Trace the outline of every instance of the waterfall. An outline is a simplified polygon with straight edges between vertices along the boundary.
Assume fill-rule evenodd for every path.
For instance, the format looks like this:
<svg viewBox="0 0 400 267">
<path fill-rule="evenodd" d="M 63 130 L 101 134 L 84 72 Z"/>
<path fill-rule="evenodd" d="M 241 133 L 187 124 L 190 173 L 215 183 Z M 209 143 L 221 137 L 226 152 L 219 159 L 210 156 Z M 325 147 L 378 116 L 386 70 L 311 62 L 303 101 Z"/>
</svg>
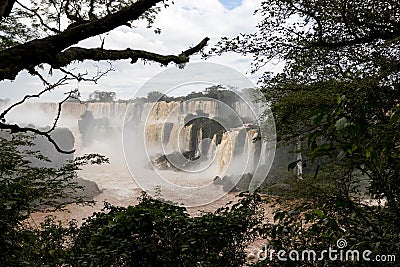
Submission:
<svg viewBox="0 0 400 267">
<path fill-rule="evenodd" d="M 232 144 L 234 143 L 232 139 L 231 140 L 232 136 L 228 133 L 224 133 L 222 137 L 221 143 L 216 147 L 216 162 L 218 163 L 219 171 L 218 175 L 222 175 L 226 172 L 231 160 L 232 154 Z"/>
<path fill-rule="evenodd" d="M 111 135 L 120 142 L 122 127 L 130 127 L 133 131 L 143 129 L 143 136 L 137 134 L 133 142 L 144 142 L 147 155 L 150 161 L 160 161 L 160 157 L 169 160 L 166 156 L 178 153 L 183 155 L 179 160 L 179 164 L 192 170 L 196 165 L 209 167 L 214 170 L 213 174 L 222 176 L 240 173 L 253 173 L 260 160 L 261 148 L 261 142 L 254 141 L 259 133 L 258 129 L 247 128 L 251 124 L 252 110 L 247 104 L 238 102 L 227 105 L 216 101 L 199 99 L 182 102 L 174 101 L 168 102 L 162 101 L 154 103 L 145 103 L 139 102 L 129 103 L 125 102 L 93 103 L 65 102 L 62 106 L 62 111 L 59 125 L 70 128 L 74 134 L 79 146 L 86 145 L 82 141 L 83 137 L 78 126 L 78 120 L 82 120 L 82 115 L 86 112 L 90 112 L 95 122 L 91 138 L 97 139 L 96 145 L 102 142 L 111 142 L 106 136 Z M 18 109 L 27 109 L 48 114 L 47 125 L 51 125 L 58 109 L 58 103 L 26 103 Z M 216 130 L 214 125 L 208 125 L 208 132 L 204 132 L 201 124 L 187 124 L 188 116 L 193 119 L 199 117 L 211 120 L 216 119 L 224 129 L 220 131 Z M 239 124 L 232 123 L 232 116 L 236 112 Z M 206 119 L 200 123 L 207 123 Z"/>
</svg>

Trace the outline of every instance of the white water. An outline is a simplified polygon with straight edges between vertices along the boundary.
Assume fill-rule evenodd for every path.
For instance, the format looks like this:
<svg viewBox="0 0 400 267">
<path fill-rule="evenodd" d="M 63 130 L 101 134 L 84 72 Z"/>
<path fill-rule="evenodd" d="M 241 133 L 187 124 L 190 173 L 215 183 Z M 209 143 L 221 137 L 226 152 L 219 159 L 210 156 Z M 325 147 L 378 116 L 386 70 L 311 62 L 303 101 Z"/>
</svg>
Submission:
<svg viewBox="0 0 400 267">
<path fill-rule="evenodd" d="M 191 190 L 189 195 L 185 188 L 198 188 L 207 187 L 207 198 L 215 200 L 224 195 L 221 185 L 212 185 L 214 177 L 254 171 L 256 144 L 252 141 L 258 130 L 248 130 L 243 143 L 238 145 L 238 134 L 245 129 L 241 127 L 229 130 L 223 134 L 221 142 L 216 145 L 216 136 L 208 140 L 208 152 L 203 156 L 199 150 L 202 161 L 195 169 L 191 168 L 187 169 L 182 172 L 170 170 L 158 170 L 148 167 L 155 155 L 165 155 L 176 152 L 189 150 L 192 126 L 183 126 L 185 116 L 200 111 L 208 114 L 209 118 L 228 116 L 227 112 L 236 112 L 244 117 L 250 117 L 251 113 L 248 107 L 240 103 L 235 103 L 233 111 L 228 107 L 223 107 L 215 101 L 189 101 L 182 103 L 178 102 L 136 103 L 132 104 L 124 103 L 88 103 L 84 104 L 72 102 L 64 103 L 58 126 L 67 127 L 73 132 L 75 138 L 76 156 L 88 153 L 97 153 L 102 154 L 110 158 L 110 164 L 105 164 L 101 166 L 86 166 L 80 171 L 79 177 L 96 182 L 103 193 L 95 199 L 100 201 L 107 200 L 114 204 L 123 205 L 136 202 L 136 198 L 143 187 L 149 190 L 155 190 L 154 173 L 166 181 L 161 191 L 162 196 L 188 206 L 196 206 L 204 197 L 204 192 L 200 190 Z M 8 121 L 23 124 L 32 123 L 39 126 L 51 125 L 59 107 L 56 103 L 27 103 L 18 107 L 7 117 Z M 89 147 L 82 147 L 82 140 L 78 125 L 78 121 L 86 110 L 91 111 L 95 119 L 107 118 L 110 123 L 108 128 L 98 128 Z M 124 155 L 122 137 L 122 130 L 125 122 L 125 127 L 143 127 L 143 132 L 135 133 L 129 141 L 133 156 L 127 161 L 132 160 L 140 169 L 128 169 Z M 164 128 L 169 122 L 172 126 L 169 136 L 163 136 Z M 135 175 L 145 181 L 140 188 L 135 181 Z M 235 147 L 243 147 L 242 152 L 235 156 Z M 198 143 L 207 141 L 200 135 L 196 137 Z M 163 138 L 168 140 L 163 146 Z M 145 145 L 145 149 L 139 148 Z"/>
</svg>

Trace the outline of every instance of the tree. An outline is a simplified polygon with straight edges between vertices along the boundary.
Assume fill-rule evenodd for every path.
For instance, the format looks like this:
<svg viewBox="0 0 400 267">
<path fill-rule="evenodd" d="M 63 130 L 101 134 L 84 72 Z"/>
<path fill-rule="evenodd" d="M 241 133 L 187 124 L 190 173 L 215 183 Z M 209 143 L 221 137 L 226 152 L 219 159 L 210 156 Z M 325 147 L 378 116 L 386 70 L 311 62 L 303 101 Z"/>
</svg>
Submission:
<svg viewBox="0 0 400 267">
<path fill-rule="evenodd" d="M 32 136 L 24 135 L 9 135 L 2 130 L 0 138 L 0 245 L 1 249 L 0 253 L 0 259 L 4 265 L 18 266 L 27 265 L 23 262 L 27 260 L 29 248 L 33 250 L 38 249 L 43 252 L 39 247 L 47 241 L 42 243 L 36 239 L 35 233 L 30 230 L 24 221 L 30 217 L 33 212 L 38 211 L 42 211 L 46 208 L 50 210 L 59 210 L 63 208 L 69 203 L 86 203 L 82 196 L 76 195 L 72 197 L 71 192 L 75 192 L 83 189 L 76 181 L 76 172 L 81 166 L 89 163 L 94 164 L 99 164 L 109 161 L 102 156 L 96 155 L 86 155 L 78 158 L 58 168 L 50 167 L 37 167 L 38 163 L 45 163 L 49 161 L 47 158 L 38 152 L 31 149 L 34 144 Z M 32 247 L 26 244 L 31 242 Z"/>
<path fill-rule="evenodd" d="M 93 102 L 114 102 L 116 98 L 116 94 L 115 92 L 99 91 L 97 90 L 95 91 L 89 95 L 89 97 L 88 101 Z"/>
<path fill-rule="evenodd" d="M 233 103 L 238 102 L 240 98 L 237 95 L 234 91 L 230 90 L 225 87 L 221 85 L 214 85 L 216 86 L 212 86 L 205 89 L 204 96 L 218 100 L 229 105 L 233 105 Z"/>
<path fill-rule="evenodd" d="M 217 53 L 231 51 L 254 55 L 254 72 L 271 61 L 285 61 L 285 71 L 277 76 L 269 72 L 264 73 L 261 82 L 266 85 L 264 89 L 267 100 L 273 104 L 278 122 L 282 121 L 279 128 L 282 138 L 294 132 L 299 133 L 309 131 L 308 124 L 304 125 L 312 108 L 323 109 L 328 106 L 332 107 L 336 106 L 336 94 L 354 93 L 354 88 L 349 82 L 357 83 L 357 79 L 364 80 L 368 78 L 373 82 L 381 81 L 395 85 L 397 81 L 396 75 L 399 70 L 398 42 L 397 38 L 400 34 L 397 26 L 399 10 L 397 1 L 270 1 L 263 1 L 263 6 L 257 12 L 265 17 L 258 25 L 259 32 L 252 34 L 244 34 L 234 39 L 223 38 L 218 49 L 214 48 Z M 394 99 L 398 99 L 398 95 L 393 92 Z"/>
<path fill-rule="evenodd" d="M 81 95 L 79 91 L 75 91 L 68 99 L 67 102 L 81 102 L 80 97 L 81 99 Z"/>
<path fill-rule="evenodd" d="M 158 91 L 152 91 L 147 94 L 147 102 L 151 103 L 156 102 L 162 101 L 166 101 L 168 100 L 168 96 Z"/>
<path fill-rule="evenodd" d="M 265 0 L 257 12 L 263 16 L 256 33 L 241 35 L 233 39 L 224 38 L 213 52 L 220 53 L 231 51 L 254 56 L 254 72 L 273 60 L 285 61 L 284 71 L 278 74 L 264 73 L 261 81 L 265 95 L 272 107 L 280 140 L 287 142 L 301 142 L 303 156 L 309 162 L 302 162 L 313 166 L 312 171 L 303 181 L 295 181 L 292 188 L 307 204 L 293 206 L 276 214 L 277 224 L 266 231 L 276 249 L 304 248 L 311 247 L 322 248 L 333 244 L 341 237 L 360 249 L 371 249 L 374 253 L 399 254 L 400 231 L 396 224 L 399 220 L 400 208 L 399 174 L 400 166 L 399 104 L 400 94 L 400 6 L 398 1 L 391 0 L 379 1 L 338 0 L 332 1 L 303 0 L 299 1 L 283 0 Z M 376 206 L 366 205 L 365 196 L 379 201 Z M 304 265 L 317 263 L 303 262 Z"/>
<path fill-rule="evenodd" d="M 105 34 L 118 27 L 125 26 L 131 27 L 132 22 L 138 20 L 147 20 L 150 27 L 162 6 L 167 7 L 167 1 L 157 0 L 117 1 L 100 2 L 93 0 L 84 1 L 68 0 L 46 1 L 32 1 L 26 4 L 12 0 L 0 2 L 0 81 L 7 79 L 14 80 L 22 70 L 27 70 L 30 74 L 38 77 L 45 84 L 45 89 L 36 95 L 27 96 L 16 105 L 20 104 L 33 97 L 39 97 L 45 93 L 67 83 L 71 80 L 96 82 L 110 70 L 100 71 L 89 77 L 87 72 L 81 73 L 65 68 L 70 64 L 77 61 L 92 60 L 98 61 L 105 60 L 112 61 L 124 59 L 130 59 L 131 63 L 135 63 L 140 59 L 146 61 L 151 61 L 166 65 L 172 62 L 176 64 L 183 64 L 188 62 L 190 56 L 200 51 L 207 43 L 209 39 L 205 38 L 198 44 L 177 55 L 162 55 L 142 50 L 129 49 L 121 50 L 104 49 L 104 43 L 98 48 L 87 48 L 76 46 L 79 42 L 88 38 Z M 33 128 L 20 126 L 7 123 L 6 116 L 9 110 L 0 114 L 0 129 L 6 129 L 16 132 L 32 132 L 45 136 L 52 142 L 49 133 Z M 42 67 L 48 68 L 50 73 L 57 71 L 62 78 L 53 83 L 45 80 Z M 60 150 L 60 152 L 74 152 Z M 55 126 L 59 116 L 56 117 Z M 154 31 L 159 33 L 159 28 Z"/>
</svg>

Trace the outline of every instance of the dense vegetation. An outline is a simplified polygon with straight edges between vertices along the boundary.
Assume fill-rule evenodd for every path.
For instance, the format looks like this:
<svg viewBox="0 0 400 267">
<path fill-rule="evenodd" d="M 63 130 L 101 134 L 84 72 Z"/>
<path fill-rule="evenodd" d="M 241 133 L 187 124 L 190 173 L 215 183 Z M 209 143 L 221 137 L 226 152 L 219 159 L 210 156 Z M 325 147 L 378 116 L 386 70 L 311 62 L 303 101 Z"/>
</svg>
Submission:
<svg viewBox="0 0 400 267">
<path fill-rule="evenodd" d="M 1 224 L 0 259 L 3 266 L 184 266 L 240 266 L 246 261 L 245 247 L 257 236 L 256 226 L 261 223 L 263 216 L 259 206 L 260 196 L 256 194 L 242 194 L 237 204 L 218 209 L 213 213 L 206 213 L 198 217 L 190 217 L 185 208 L 157 199 L 153 199 L 144 194 L 140 198 L 139 204 L 125 208 L 117 207 L 107 204 L 102 212 L 95 213 L 80 227 L 73 221 L 63 225 L 50 216 L 39 226 L 30 224 L 28 219 L 33 212 L 47 208 L 51 210 L 63 208 L 69 202 L 63 201 L 70 191 L 77 189 L 77 184 L 72 181 L 77 170 L 85 163 L 101 163 L 107 160 L 95 154 L 79 158 L 59 169 L 31 166 L 31 159 L 46 160 L 40 153 L 30 151 L 31 143 L 28 137 L 15 136 L 11 139 L 1 138 L 0 220 Z M 82 203 L 82 199 L 71 199 L 76 203 Z"/>
<path fill-rule="evenodd" d="M 278 136 L 281 142 L 300 144 L 304 165 L 312 166 L 313 171 L 298 181 L 293 181 L 291 190 L 285 195 L 301 200 L 275 214 L 278 223 L 265 231 L 274 249 L 326 249 L 331 246 L 340 238 L 346 238 L 349 248 L 362 250 L 369 249 L 375 254 L 400 256 L 400 229 L 398 225 L 400 218 L 400 118 L 399 114 L 400 72 L 400 7 L 398 1 L 353 0 L 313 1 L 270 0 L 264 2 L 257 12 L 263 16 L 256 33 L 242 35 L 232 40 L 224 38 L 216 52 L 234 51 L 240 53 L 254 55 L 254 65 L 255 71 L 271 60 L 283 60 L 286 64 L 281 74 L 265 73 L 261 80 L 265 96 L 271 104 L 276 121 Z M 303 261 L 295 264 L 326 266 L 327 262 L 315 262 Z M 346 265 L 371 265 L 367 262 L 347 262 Z M 374 205 L 368 204 L 368 199 L 375 199 Z M 329 262 L 333 266 L 342 262 Z M 294 263 L 277 262 L 278 265 Z"/>
<path fill-rule="evenodd" d="M 202 91 L 197 91 L 199 92 L 194 91 L 186 95 L 180 96 L 169 96 L 162 93 L 158 91 L 152 91 L 148 93 L 146 97 L 138 97 L 132 100 L 133 102 L 140 103 L 149 103 L 161 101 L 169 102 L 174 101 L 181 101 L 179 102 L 194 100 L 202 98 L 206 99 L 206 98 L 220 101 L 228 105 L 232 105 L 233 103 L 238 102 L 240 98 L 237 93 L 230 88 L 220 85 L 211 86 L 206 88 Z"/>
<path fill-rule="evenodd" d="M 80 195 L 72 194 L 83 187 L 76 182 L 76 172 L 84 164 L 100 164 L 108 161 L 102 156 L 93 154 L 79 157 L 59 168 L 50 167 L 43 167 L 49 160 L 37 151 L 33 151 L 32 136 L 20 135 L 12 135 L 2 132 L 0 139 L 0 245 L 0 256 L 2 264 L 13 266 L 28 266 L 35 262 L 29 260 L 29 254 L 34 253 L 39 258 L 46 257 L 53 246 L 62 245 L 61 240 L 54 240 L 50 228 L 43 232 L 38 229 L 29 227 L 27 220 L 33 212 L 45 209 L 49 211 L 63 209 L 67 203 L 90 203 Z M 46 259 L 50 263 L 56 255 L 54 257 Z M 39 251 L 44 254 L 40 256 Z"/>
</svg>

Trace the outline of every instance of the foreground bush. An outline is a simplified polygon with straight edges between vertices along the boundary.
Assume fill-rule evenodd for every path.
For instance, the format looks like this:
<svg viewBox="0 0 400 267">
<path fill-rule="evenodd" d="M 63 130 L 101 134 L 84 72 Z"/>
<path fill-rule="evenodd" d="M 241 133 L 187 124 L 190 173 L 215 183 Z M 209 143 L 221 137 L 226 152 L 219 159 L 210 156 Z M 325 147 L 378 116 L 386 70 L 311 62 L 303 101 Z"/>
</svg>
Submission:
<svg viewBox="0 0 400 267">
<path fill-rule="evenodd" d="M 260 196 L 251 194 L 242 194 L 239 202 L 231 207 L 222 208 L 213 213 L 206 213 L 198 217 L 191 217 L 187 214 L 186 209 L 153 199 L 143 194 L 138 205 L 125 208 L 106 206 L 106 212 L 96 213 L 81 227 L 72 247 L 72 266 L 240 266 L 245 263 L 246 255 L 244 249 L 247 245 L 257 235 L 254 229 L 261 221 L 262 217 L 259 212 Z"/>
</svg>

